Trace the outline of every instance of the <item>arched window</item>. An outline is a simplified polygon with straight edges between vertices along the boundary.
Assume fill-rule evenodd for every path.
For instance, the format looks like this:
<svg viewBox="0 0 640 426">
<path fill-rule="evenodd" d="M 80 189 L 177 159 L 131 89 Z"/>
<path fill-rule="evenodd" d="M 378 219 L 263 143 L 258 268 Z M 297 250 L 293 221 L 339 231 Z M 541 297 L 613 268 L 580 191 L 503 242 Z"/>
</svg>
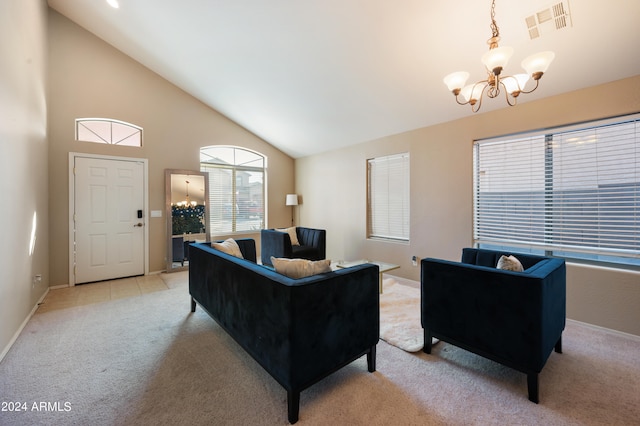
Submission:
<svg viewBox="0 0 640 426">
<path fill-rule="evenodd" d="M 126 146 L 142 147 L 142 128 L 132 124 L 117 120 L 102 118 L 80 118 L 75 120 L 76 126 L 76 140 L 80 141 Z"/>
<path fill-rule="evenodd" d="M 265 225 L 265 193 L 266 157 L 258 153 L 246 149 L 230 146 L 211 146 L 201 148 L 200 155 L 201 171 L 209 173 L 210 228 L 211 235 L 222 235 L 240 232 L 249 232 L 263 229 Z"/>
</svg>

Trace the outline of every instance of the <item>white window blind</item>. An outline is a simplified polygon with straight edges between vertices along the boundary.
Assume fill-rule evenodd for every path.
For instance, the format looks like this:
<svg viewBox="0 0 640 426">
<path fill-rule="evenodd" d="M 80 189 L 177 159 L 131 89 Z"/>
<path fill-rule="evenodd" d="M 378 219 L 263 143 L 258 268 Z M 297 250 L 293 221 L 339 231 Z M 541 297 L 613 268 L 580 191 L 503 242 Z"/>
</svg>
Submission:
<svg viewBox="0 0 640 426">
<path fill-rule="evenodd" d="M 222 146 L 213 146 L 200 149 L 201 169 L 209 174 L 210 229 L 211 235 L 221 235 L 259 230 L 264 228 L 265 224 L 264 206 L 265 192 L 265 158 L 257 153 L 239 148 Z"/>
<path fill-rule="evenodd" d="M 407 241 L 409 240 L 410 205 L 410 199 L 409 152 L 368 160 L 368 194 L 367 211 L 368 237 Z"/>
<path fill-rule="evenodd" d="M 580 129 L 570 128 L 519 138 L 477 141 L 474 146 L 474 239 L 480 245 L 495 245 L 543 250 L 557 255 L 597 260 L 618 261 L 640 265 L 640 205 L 640 117 L 634 116 L 611 121 L 591 124 Z"/>
</svg>

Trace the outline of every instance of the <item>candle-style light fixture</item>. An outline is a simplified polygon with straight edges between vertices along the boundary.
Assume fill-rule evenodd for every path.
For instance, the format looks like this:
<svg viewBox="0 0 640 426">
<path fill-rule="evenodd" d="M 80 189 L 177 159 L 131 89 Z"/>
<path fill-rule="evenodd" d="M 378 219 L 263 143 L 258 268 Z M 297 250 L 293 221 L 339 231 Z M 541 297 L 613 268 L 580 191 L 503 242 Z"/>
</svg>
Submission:
<svg viewBox="0 0 640 426">
<path fill-rule="evenodd" d="M 486 80 L 482 80 L 473 84 L 465 85 L 469 77 L 469 72 L 455 72 L 448 75 L 444 78 L 444 82 L 456 98 L 457 103 L 461 105 L 471 105 L 473 113 L 479 111 L 485 94 L 490 98 L 496 98 L 504 91 L 507 103 L 511 106 L 516 105 L 518 96 L 522 93 L 530 93 L 537 89 L 539 81 L 556 55 L 550 51 L 545 51 L 529 56 L 522 61 L 521 65 L 526 70 L 526 74 L 516 74 L 512 76 L 503 76 L 502 72 L 513 52 L 513 47 L 499 47 L 498 43 L 500 39 L 499 30 L 495 20 L 495 0 L 492 0 L 491 11 L 491 23 L 492 37 L 487 41 L 490 50 L 482 56 L 481 60 L 485 67 L 488 75 Z M 535 86 L 529 90 L 525 90 L 525 86 L 530 79 L 535 80 Z"/>
</svg>

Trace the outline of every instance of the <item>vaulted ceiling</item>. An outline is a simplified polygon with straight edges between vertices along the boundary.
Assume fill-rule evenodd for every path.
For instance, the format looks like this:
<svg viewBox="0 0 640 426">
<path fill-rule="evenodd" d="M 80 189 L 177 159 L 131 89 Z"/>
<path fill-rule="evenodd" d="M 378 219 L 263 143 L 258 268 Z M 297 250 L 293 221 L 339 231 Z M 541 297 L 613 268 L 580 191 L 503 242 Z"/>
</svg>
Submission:
<svg viewBox="0 0 640 426">
<path fill-rule="evenodd" d="M 267 0 L 118 0 L 120 8 L 111 8 L 105 0 L 48 0 L 49 6 L 287 154 L 297 158 L 471 115 L 470 106 L 458 106 L 441 79 L 449 72 L 467 70 L 474 81 L 487 77 L 479 58 L 489 49 L 485 41 L 490 37 L 490 0 Z M 501 46 L 511 46 L 516 50 L 505 71 L 508 75 L 522 72 L 520 61 L 530 54 L 552 49 L 557 56 L 535 92 L 519 97 L 521 103 L 640 74 L 640 0 L 497 0 L 495 15 L 501 36 Z M 541 35 L 532 40 L 525 18 L 551 10 L 560 3 L 564 8 L 567 26 L 557 30 L 553 20 L 535 24 Z M 503 98 L 485 100 L 481 112 L 507 107 Z"/>
</svg>

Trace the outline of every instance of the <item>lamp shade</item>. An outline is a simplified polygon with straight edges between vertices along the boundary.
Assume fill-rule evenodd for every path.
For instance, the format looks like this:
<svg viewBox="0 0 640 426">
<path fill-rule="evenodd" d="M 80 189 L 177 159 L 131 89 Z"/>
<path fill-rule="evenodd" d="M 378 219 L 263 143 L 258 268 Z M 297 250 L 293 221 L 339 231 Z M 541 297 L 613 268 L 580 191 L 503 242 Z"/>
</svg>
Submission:
<svg viewBox="0 0 640 426">
<path fill-rule="evenodd" d="M 513 94 L 515 92 L 519 93 L 523 90 L 529 78 L 529 74 L 516 74 L 516 75 L 505 78 L 501 80 L 509 94 Z"/>
<path fill-rule="evenodd" d="M 297 194 L 287 194 L 286 197 L 286 206 L 293 206 L 298 205 L 298 198 Z"/>
<path fill-rule="evenodd" d="M 487 85 L 486 81 L 481 83 L 471 84 L 464 87 L 461 92 L 461 95 L 466 102 L 474 103 L 481 98 L 483 90 Z"/>
<path fill-rule="evenodd" d="M 544 51 L 532 55 L 524 59 L 521 64 L 526 71 L 529 75 L 533 75 L 536 73 L 542 73 L 546 72 L 550 64 L 554 60 L 555 56 L 554 52 L 548 51 Z"/>
<path fill-rule="evenodd" d="M 513 54 L 513 48 L 509 47 L 498 47 L 489 50 L 483 55 L 481 59 L 483 63 L 489 71 L 497 75 L 507 64 L 509 59 Z"/>
<path fill-rule="evenodd" d="M 443 80 L 446 85 L 450 91 L 454 91 L 454 90 L 463 88 L 465 85 L 469 77 L 469 73 L 462 71 L 460 72 L 455 72 L 447 75 Z"/>
</svg>

